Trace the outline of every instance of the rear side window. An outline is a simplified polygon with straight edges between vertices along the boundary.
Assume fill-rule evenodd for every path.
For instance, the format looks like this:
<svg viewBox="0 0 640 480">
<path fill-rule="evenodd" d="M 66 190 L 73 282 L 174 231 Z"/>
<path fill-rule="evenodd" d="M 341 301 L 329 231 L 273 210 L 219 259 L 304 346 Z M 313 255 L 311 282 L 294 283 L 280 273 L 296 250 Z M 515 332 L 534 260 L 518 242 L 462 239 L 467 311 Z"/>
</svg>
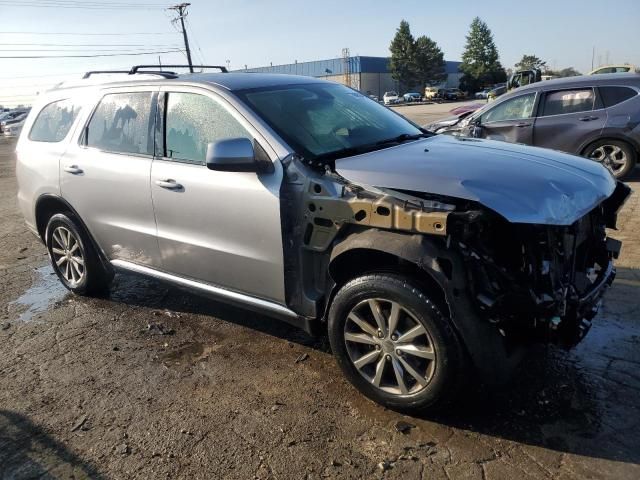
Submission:
<svg viewBox="0 0 640 480">
<path fill-rule="evenodd" d="M 600 94 L 605 108 L 611 107 L 629 99 L 637 95 L 637 91 L 629 87 L 617 86 L 608 86 L 604 87 L 599 87 Z"/>
<path fill-rule="evenodd" d="M 134 92 L 132 93 L 121 93 L 105 95 L 96 109 L 88 125 L 85 134 L 85 145 L 107 151 L 121 153 L 146 154 L 153 155 L 153 123 L 151 117 L 152 92 Z"/>
<path fill-rule="evenodd" d="M 74 122 L 81 107 L 74 105 L 70 99 L 65 99 L 50 103 L 41 110 L 36 119 L 29 134 L 29 139 L 33 141 L 46 142 L 61 142 L 66 136 Z"/>
<path fill-rule="evenodd" d="M 579 89 L 550 92 L 546 94 L 542 112 L 542 116 L 565 114 L 589 111 L 593 110 L 595 98 L 593 89 L 589 88 L 587 89 Z"/>
<path fill-rule="evenodd" d="M 253 139 L 249 133 L 222 105 L 207 96 L 190 93 L 178 93 L 171 92 L 168 96 L 166 118 L 166 157 L 204 165 L 208 143 L 225 139 L 243 137 Z"/>
</svg>

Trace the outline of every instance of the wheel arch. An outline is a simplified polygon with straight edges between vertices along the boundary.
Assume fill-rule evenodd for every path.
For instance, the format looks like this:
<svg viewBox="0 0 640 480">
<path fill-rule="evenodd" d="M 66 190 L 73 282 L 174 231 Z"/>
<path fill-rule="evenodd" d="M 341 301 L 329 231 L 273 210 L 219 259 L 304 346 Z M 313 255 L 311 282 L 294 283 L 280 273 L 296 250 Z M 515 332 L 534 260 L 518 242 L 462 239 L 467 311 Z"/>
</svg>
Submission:
<svg viewBox="0 0 640 480">
<path fill-rule="evenodd" d="M 459 255 L 446 247 L 444 238 L 374 229 L 368 229 L 350 233 L 334 246 L 329 260 L 328 273 L 333 283 L 327 294 L 322 319 L 326 320 L 329 308 L 337 291 L 342 286 L 340 282 L 375 269 L 401 268 L 401 272 L 408 273 L 411 279 L 417 282 L 443 314 L 449 318 L 455 331 L 483 380 L 491 384 L 504 384 L 510 377 L 521 357 L 523 350 L 509 347 L 494 325 L 478 316 L 469 296 L 467 268 Z"/>
<path fill-rule="evenodd" d="M 78 228 L 82 229 L 90 240 L 94 249 L 98 254 L 104 266 L 111 269 L 110 264 L 105 254 L 78 213 L 67 200 L 57 195 L 51 194 L 43 194 L 38 198 L 35 208 L 35 215 L 37 232 L 42 242 L 46 244 L 46 236 L 45 238 L 47 224 L 50 218 L 57 213 L 69 213 L 77 223 Z"/>
<path fill-rule="evenodd" d="M 628 144 L 636 154 L 637 159 L 640 155 L 640 144 L 627 136 L 619 133 L 613 132 L 608 132 L 599 135 L 595 138 L 591 138 L 587 140 L 583 143 L 578 151 L 580 156 L 584 156 L 589 147 L 598 142 L 608 140 L 613 140 L 622 142 Z"/>
</svg>

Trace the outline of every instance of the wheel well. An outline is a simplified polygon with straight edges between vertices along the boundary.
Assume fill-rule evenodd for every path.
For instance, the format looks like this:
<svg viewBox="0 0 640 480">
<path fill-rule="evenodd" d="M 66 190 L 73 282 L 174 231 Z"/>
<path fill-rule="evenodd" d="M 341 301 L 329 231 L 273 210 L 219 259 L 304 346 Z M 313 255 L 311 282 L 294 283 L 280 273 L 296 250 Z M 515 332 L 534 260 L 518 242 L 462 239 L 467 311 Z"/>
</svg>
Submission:
<svg viewBox="0 0 640 480">
<path fill-rule="evenodd" d="M 36 205 L 35 218 L 36 216 L 36 225 L 38 233 L 43 242 L 46 241 L 45 236 L 45 230 L 49 220 L 54 214 L 66 212 L 72 213 L 72 209 L 64 201 L 57 197 L 53 196 L 45 196 L 38 201 Z"/>
<path fill-rule="evenodd" d="M 435 279 L 426 271 L 414 263 L 392 254 L 377 250 L 356 248 L 344 252 L 333 260 L 329 267 L 329 271 L 336 285 L 332 291 L 336 292 L 342 286 L 352 279 L 371 272 L 390 272 L 404 274 L 414 282 L 423 291 L 445 316 L 450 316 L 450 312 L 444 291 Z"/>
<path fill-rule="evenodd" d="M 599 138 L 588 143 L 581 151 L 580 155 L 584 156 L 589 148 L 596 143 L 604 141 L 614 141 L 618 142 L 623 143 L 629 147 L 636 156 L 636 157 L 640 156 L 640 147 L 631 142 L 626 139 L 613 136 L 608 136 Z"/>
</svg>

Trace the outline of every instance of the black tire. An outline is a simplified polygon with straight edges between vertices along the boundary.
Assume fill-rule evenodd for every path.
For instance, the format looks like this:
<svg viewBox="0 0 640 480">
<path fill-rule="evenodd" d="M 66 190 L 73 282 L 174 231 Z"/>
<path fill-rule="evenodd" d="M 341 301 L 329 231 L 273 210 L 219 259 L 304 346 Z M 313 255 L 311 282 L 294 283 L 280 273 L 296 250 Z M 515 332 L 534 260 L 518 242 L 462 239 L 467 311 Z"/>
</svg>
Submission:
<svg viewBox="0 0 640 480">
<path fill-rule="evenodd" d="M 53 268 L 58 277 L 65 287 L 74 293 L 86 296 L 101 294 L 107 291 L 113 277 L 112 273 L 106 269 L 97 253 L 91 240 L 82 227 L 78 226 L 74 217 L 69 213 L 60 213 L 52 216 L 49 220 L 45 232 L 45 242 Z M 69 243 L 73 246 L 77 243 L 74 251 L 68 254 L 76 260 L 69 260 L 68 256 L 60 254 L 61 246 L 64 252 L 65 246 L 60 244 L 61 232 L 69 232 L 72 237 Z M 77 281 L 71 280 L 65 276 L 66 268 L 73 268 L 74 262 L 81 271 L 81 276 L 78 270 L 70 273 L 80 276 Z M 67 258 L 60 266 L 56 260 L 60 260 L 61 255 Z M 83 265 L 80 264 L 78 258 L 83 261 Z M 63 238 L 61 243 L 65 243 Z"/>
<path fill-rule="evenodd" d="M 600 163 L 612 173 L 616 179 L 623 179 L 635 168 L 637 160 L 637 155 L 635 151 L 630 145 L 623 141 L 611 139 L 604 139 L 593 143 L 586 148 L 584 152 L 584 156 Z M 624 166 L 619 166 L 612 164 L 610 160 L 604 157 L 604 154 L 613 152 L 616 147 L 620 149 L 620 157 L 624 156 Z"/>
<path fill-rule="evenodd" d="M 433 410 L 449 404 L 459 390 L 466 373 L 466 359 L 463 347 L 450 322 L 427 296 L 409 279 L 399 275 L 387 273 L 376 273 L 362 276 L 351 280 L 338 291 L 329 310 L 328 323 L 328 334 L 332 349 L 340 367 L 349 381 L 363 394 L 378 403 L 392 409 L 414 413 L 428 409 Z M 402 306 L 407 318 L 412 322 L 419 322 L 427 332 L 426 339 L 432 345 L 435 356 L 433 368 L 426 386 L 420 386 L 417 382 L 412 386 L 419 389 L 414 392 L 402 393 L 385 391 L 383 383 L 379 381 L 380 386 L 376 386 L 371 378 L 367 379 L 355 365 L 350 355 L 350 350 L 345 339 L 345 328 L 349 314 L 370 299 L 387 299 L 390 308 L 393 301 Z M 387 345 L 383 345 L 381 353 L 391 365 L 391 374 L 395 375 L 395 356 L 387 354 Z M 382 366 L 383 375 L 389 375 L 388 367 Z M 376 359 L 376 377 L 381 360 Z M 405 368 L 405 378 L 412 379 Z M 399 352 L 405 359 L 409 358 L 403 352 Z M 364 346 L 380 350 L 380 345 L 374 347 Z M 398 342 L 402 339 L 395 335 Z M 384 307 L 384 300 L 379 301 Z"/>
</svg>

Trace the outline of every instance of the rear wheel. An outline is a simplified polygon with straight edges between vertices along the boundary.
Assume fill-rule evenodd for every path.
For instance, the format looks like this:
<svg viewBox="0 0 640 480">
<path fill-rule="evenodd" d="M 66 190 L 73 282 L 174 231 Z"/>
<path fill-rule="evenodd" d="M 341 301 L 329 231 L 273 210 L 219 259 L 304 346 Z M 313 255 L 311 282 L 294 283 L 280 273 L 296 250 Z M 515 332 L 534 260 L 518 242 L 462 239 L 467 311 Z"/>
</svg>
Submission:
<svg viewBox="0 0 640 480">
<path fill-rule="evenodd" d="M 56 214 L 51 217 L 47 225 L 45 236 L 47 247 L 54 271 L 66 288 L 79 295 L 90 295 L 103 292 L 108 289 L 112 276 L 104 267 L 91 241 L 81 228 L 76 225 L 72 216 L 67 214 Z"/>
<path fill-rule="evenodd" d="M 612 173 L 616 178 L 621 179 L 631 172 L 635 166 L 636 162 L 636 155 L 633 149 L 627 143 L 620 141 L 607 139 L 596 142 L 588 147 L 585 152 L 585 156 L 600 163 Z"/>
<path fill-rule="evenodd" d="M 443 405 L 452 399 L 459 387 L 464 374 L 464 356 L 462 347 L 450 323 L 424 293 L 408 279 L 396 274 L 369 274 L 355 279 L 342 287 L 336 295 L 329 311 L 329 339 L 339 365 L 352 384 L 368 397 L 387 407 L 408 411 L 417 411 Z"/>
</svg>

